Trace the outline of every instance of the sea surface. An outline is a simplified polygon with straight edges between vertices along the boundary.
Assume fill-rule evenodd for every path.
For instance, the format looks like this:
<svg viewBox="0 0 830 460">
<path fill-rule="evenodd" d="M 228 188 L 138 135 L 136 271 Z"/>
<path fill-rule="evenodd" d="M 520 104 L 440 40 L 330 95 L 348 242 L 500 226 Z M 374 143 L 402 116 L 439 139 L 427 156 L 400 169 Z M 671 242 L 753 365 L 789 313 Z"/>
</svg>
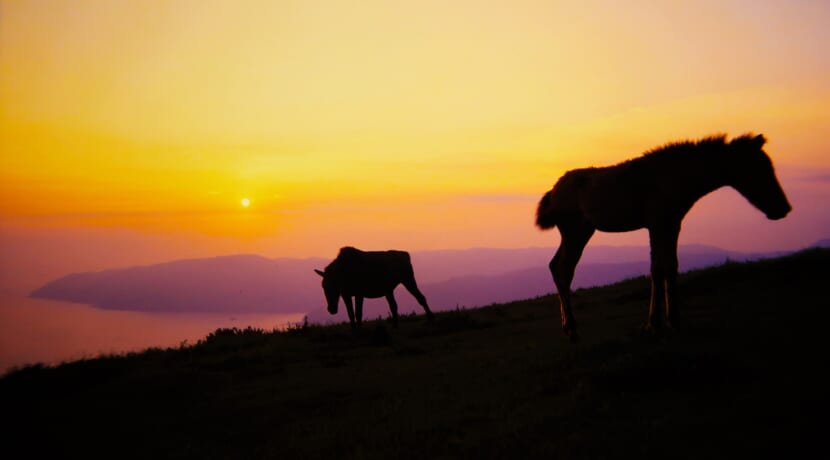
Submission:
<svg viewBox="0 0 830 460">
<path fill-rule="evenodd" d="M 6 373 L 9 369 L 35 363 L 56 364 L 63 362 L 95 357 L 104 354 L 119 354 L 154 347 L 177 347 L 183 344 L 192 344 L 219 328 L 244 328 L 248 326 L 270 330 L 276 328 L 280 329 L 303 320 L 304 314 L 159 313 L 106 310 L 87 305 L 30 298 L 23 296 L 5 294 L 0 297 L 0 374 Z"/>
</svg>

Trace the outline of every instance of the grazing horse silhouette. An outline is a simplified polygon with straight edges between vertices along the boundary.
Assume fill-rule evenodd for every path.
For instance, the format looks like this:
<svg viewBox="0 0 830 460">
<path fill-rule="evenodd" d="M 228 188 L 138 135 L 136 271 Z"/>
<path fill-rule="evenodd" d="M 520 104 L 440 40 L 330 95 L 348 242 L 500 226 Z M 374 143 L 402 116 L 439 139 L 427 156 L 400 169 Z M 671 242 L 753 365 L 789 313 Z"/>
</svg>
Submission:
<svg viewBox="0 0 830 460">
<path fill-rule="evenodd" d="M 587 243 L 595 231 L 623 232 L 646 228 L 649 233 L 651 252 L 651 296 L 646 331 L 654 332 L 660 325 L 661 303 L 664 307 L 665 323 L 670 329 L 677 319 L 675 288 L 678 269 L 677 244 L 682 220 L 698 199 L 723 186 L 731 186 L 771 220 L 784 218 L 790 212 L 791 207 L 776 177 L 771 160 L 763 150 L 766 140 L 763 135 L 744 135 L 727 142 L 725 134 L 692 141 L 671 143 L 614 166 L 571 170 L 565 173 L 541 199 L 537 207 L 536 224 L 541 229 L 558 228 L 561 236 L 560 246 L 549 265 L 559 296 L 562 328 L 572 341 L 578 340 L 576 325 L 571 309 L 570 288 L 576 266 Z"/>
<path fill-rule="evenodd" d="M 410 292 L 424 309 L 429 320 L 433 316 L 423 295 L 418 288 L 411 263 L 410 256 L 407 252 L 394 250 L 384 251 L 364 251 L 351 247 L 343 247 L 335 260 L 326 267 L 325 271 L 315 270 L 323 279 L 322 285 L 327 301 L 329 314 L 337 314 L 339 298 L 343 299 L 352 328 L 358 328 L 362 322 L 362 308 L 364 298 L 374 298 L 385 297 L 388 302 L 394 325 L 397 326 L 398 318 L 397 302 L 394 297 L 394 289 L 401 283 Z M 355 301 L 353 310 L 352 297 Z"/>
</svg>

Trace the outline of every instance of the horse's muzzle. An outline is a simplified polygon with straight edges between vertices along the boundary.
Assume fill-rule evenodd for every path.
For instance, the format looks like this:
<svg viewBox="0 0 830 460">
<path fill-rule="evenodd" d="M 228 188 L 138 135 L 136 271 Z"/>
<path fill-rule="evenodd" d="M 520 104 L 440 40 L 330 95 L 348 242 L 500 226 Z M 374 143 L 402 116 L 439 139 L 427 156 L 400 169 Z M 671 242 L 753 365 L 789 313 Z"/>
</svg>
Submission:
<svg viewBox="0 0 830 460">
<path fill-rule="evenodd" d="M 788 204 L 785 206 L 778 210 L 766 214 L 766 217 L 771 220 L 779 220 L 787 216 L 792 209 L 792 207 Z"/>
</svg>

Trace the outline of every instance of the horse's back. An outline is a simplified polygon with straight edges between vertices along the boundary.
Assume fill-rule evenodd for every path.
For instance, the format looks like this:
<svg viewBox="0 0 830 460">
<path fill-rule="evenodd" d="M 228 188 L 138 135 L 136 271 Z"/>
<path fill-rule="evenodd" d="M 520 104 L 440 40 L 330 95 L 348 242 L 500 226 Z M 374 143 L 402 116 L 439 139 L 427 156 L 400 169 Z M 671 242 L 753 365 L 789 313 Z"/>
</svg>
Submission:
<svg viewBox="0 0 830 460">
<path fill-rule="evenodd" d="M 408 252 L 397 250 L 390 250 L 386 251 L 374 251 L 366 253 L 366 263 L 373 269 L 383 273 L 387 276 L 392 277 L 398 281 L 402 281 L 406 276 L 411 276 L 412 272 L 411 258 Z"/>
<path fill-rule="evenodd" d="M 339 262 L 342 270 L 343 280 L 350 291 L 357 295 L 363 295 L 367 297 L 378 297 L 388 294 L 401 282 L 413 276 L 410 256 L 407 252 L 398 250 L 378 251 L 364 251 L 357 250 L 346 252 L 345 256 Z"/>
<path fill-rule="evenodd" d="M 643 226 L 644 222 L 642 215 L 649 199 L 648 190 L 653 181 L 652 176 L 635 161 L 614 166 L 576 169 L 565 173 L 543 199 L 537 212 L 537 221 L 542 229 L 569 222 L 587 222 L 595 228 L 606 231 L 630 231 Z"/>
</svg>

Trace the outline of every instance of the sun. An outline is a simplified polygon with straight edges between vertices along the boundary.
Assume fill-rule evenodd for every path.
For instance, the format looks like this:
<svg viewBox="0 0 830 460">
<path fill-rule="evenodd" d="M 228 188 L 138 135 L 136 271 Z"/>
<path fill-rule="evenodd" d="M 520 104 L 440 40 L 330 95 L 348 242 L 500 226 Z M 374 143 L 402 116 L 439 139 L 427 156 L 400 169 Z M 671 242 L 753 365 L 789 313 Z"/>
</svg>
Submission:
<svg viewBox="0 0 830 460">
<path fill-rule="evenodd" d="M 242 207 L 244 207 L 246 208 L 250 206 L 250 200 L 247 198 L 242 198 L 241 203 Z"/>
</svg>

